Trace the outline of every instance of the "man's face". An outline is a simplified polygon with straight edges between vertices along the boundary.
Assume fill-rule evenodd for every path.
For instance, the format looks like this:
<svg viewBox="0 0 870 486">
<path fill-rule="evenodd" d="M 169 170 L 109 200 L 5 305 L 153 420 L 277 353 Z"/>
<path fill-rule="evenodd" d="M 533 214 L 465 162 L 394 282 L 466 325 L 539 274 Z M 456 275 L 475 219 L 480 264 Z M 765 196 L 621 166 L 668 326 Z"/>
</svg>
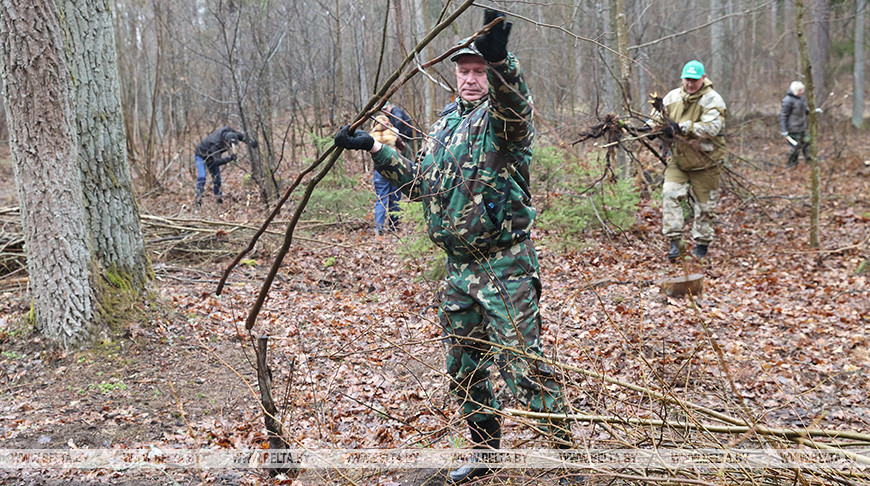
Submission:
<svg viewBox="0 0 870 486">
<path fill-rule="evenodd" d="M 684 78 L 682 80 L 683 87 L 686 92 L 690 94 L 693 94 L 702 88 L 705 80 L 706 76 L 702 76 L 702 77 L 698 79 L 694 79 Z"/>
<path fill-rule="evenodd" d="M 457 85 L 460 98 L 467 101 L 475 101 L 480 99 L 488 93 L 488 85 L 486 73 L 486 65 L 482 58 L 472 55 L 465 55 L 457 59 L 455 72 L 457 80 Z"/>
</svg>

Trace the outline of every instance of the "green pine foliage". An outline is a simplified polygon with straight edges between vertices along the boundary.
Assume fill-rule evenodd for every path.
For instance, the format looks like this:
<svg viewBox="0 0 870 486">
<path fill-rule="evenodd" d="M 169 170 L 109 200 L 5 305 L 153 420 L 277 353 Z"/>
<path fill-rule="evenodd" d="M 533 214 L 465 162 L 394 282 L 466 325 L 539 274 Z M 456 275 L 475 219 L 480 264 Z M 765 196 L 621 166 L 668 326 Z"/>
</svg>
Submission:
<svg viewBox="0 0 870 486">
<path fill-rule="evenodd" d="M 616 179 L 607 168 L 604 151 L 589 153 L 582 161 L 572 154 L 552 146 L 538 147 L 535 153 L 532 168 L 536 197 L 545 201 L 537 221 L 541 228 L 557 235 L 568 247 L 582 244 L 584 232 L 589 229 L 605 229 L 616 232 L 627 230 L 635 223 L 635 216 L 640 194 L 632 179 Z"/>
<path fill-rule="evenodd" d="M 408 264 L 422 269 L 422 276 L 427 279 L 436 281 L 444 278 L 446 274 L 446 256 L 443 250 L 435 246 L 429 238 L 424 213 L 422 202 L 410 202 L 404 199 L 400 201 L 402 226 L 410 229 L 401 239 L 401 244 L 398 250 L 399 255 L 403 257 Z"/>
<path fill-rule="evenodd" d="M 366 174 L 358 175 L 349 175 L 343 160 L 338 160 L 332 169 L 314 189 L 306 209 L 307 213 L 312 217 L 331 222 L 343 222 L 361 220 L 369 214 L 374 204 L 374 196 L 371 186 L 370 176 Z"/>
</svg>

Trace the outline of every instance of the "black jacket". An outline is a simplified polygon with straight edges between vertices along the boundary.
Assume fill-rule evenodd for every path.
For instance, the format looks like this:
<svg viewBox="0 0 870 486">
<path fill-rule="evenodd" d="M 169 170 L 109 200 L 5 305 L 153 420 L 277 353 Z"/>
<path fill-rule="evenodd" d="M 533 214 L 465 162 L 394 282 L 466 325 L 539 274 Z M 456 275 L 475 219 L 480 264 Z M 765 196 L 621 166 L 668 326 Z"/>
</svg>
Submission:
<svg viewBox="0 0 870 486">
<path fill-rule="evenodd" d="M 394 105 L 392 105 L 387 115 L 390 122 L 396 129 L 405 141 L 407 142 L 414 138 L 414 131 L 411 118 L 404 110 Z"/>
<path fill-rule="evenodd" d="M 243 133 L 235 130 L 228 126 L 225 126 L 215 131 L 202 140 L 196 148 L 195 154 L 203 158 L 208 165 L 223 165 L 233 160 L 233 157 L 221 157 L 221 154 L 229 149 L 234 140 L 238 142 L 247 142 L 247 139 Z"/>
</svg>

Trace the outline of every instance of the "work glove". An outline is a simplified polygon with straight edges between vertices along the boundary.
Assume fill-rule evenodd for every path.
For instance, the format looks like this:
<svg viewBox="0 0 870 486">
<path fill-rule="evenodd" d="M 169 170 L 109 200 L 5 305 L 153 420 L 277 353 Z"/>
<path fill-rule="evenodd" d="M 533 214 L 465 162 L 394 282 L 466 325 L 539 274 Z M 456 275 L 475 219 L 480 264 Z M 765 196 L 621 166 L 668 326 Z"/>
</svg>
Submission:
<svg viewBox="0 0 870 486">
<path fill-rule="evenodd" d="M 235 160 L 236 160 L 236 154 L 232 153 L 229 156 L 222 158 L 219 159 L 217 165 L 220 166 L 227 164 Z"/>
<path fill-rule="evenodd" d="M 248 140 L 248 144 L 251 148 L 255 149 L 258 147 L 258 143 L 256 139 L 250 139 Z"/>
<path fill-rule="evenodd" d="M 672 121 L 668 121 L 662 128 L 662 134 L 668 138 L 672 138 L 676 135 L 682 133 L 682 129 L 678 123 Z"/>
<path fill-rule="evenodd" d="M 496 63 L 504 60 L 507 56 L 507 44 L 512 24 L 502 19 L 501 22 L 493 26 L 490 32 L 479 37 L 474 42 L 474 46 L 486 61 L 490 63 Z M 504 13 L 491 9 L 486 9 L 484 15 L 484 25 L 488 24 L 498 18 L 505 18 Z"/>
<path fill-rule="evenodd" d="M 374 138 L 366 132 L 358 129 L 350 132 L 350 125 L 345 125 L 338 131 L 334 138 L 335 145 L 344 149 L 353 150 L 360 150 L 371 151 L 374 144 Z"/>
</svg>

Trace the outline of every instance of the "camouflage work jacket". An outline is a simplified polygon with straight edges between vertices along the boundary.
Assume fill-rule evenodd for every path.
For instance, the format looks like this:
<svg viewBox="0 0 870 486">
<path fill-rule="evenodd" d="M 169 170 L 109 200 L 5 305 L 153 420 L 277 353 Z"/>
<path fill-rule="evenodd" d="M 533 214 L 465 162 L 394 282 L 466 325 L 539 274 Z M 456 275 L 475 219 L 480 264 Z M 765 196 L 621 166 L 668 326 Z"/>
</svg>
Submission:
<svg viewBox="0 0 870 486">
<path fill-rule="evenodd" d="M 431 129 L 425 145 L 414 162 L 402 157 L 387 146 L 374 155 L 375 168 L 413 200 L 422 200 L 430 238 L 438 246 L 444 249 L 451 261 L 468 262 L 485 258 L 492 253 L 508 248 L 528 237 L 537 212 L 531 202 L 529 175 L 534 129 L 530 94 L 517 59 L 510 53 L 505 63 L 499 66 L 487 65 L 488 95 L 481 101 L 474 103 L 463 101 L 448 106 Z"/>
<path fill-rule="evenodd" d="M 671 91 L 663 98 L 663 103 L 670 119 L 680 125 L 684 138 L 676 138 L 672 148 L 673 156 L 669 163 L 674 163 L 682 170 L 687 171 L 704 169 L 716 166 L 727 154 L 724 134 L 727 109 L 722 96 L 713 89 L 713 82 L 709 79 L 705 79 L 703 87 L 691 95 L 681 87 Z M 660 114 L 654 113 L 653 116 L 660 118 Z"/>
</svg>

